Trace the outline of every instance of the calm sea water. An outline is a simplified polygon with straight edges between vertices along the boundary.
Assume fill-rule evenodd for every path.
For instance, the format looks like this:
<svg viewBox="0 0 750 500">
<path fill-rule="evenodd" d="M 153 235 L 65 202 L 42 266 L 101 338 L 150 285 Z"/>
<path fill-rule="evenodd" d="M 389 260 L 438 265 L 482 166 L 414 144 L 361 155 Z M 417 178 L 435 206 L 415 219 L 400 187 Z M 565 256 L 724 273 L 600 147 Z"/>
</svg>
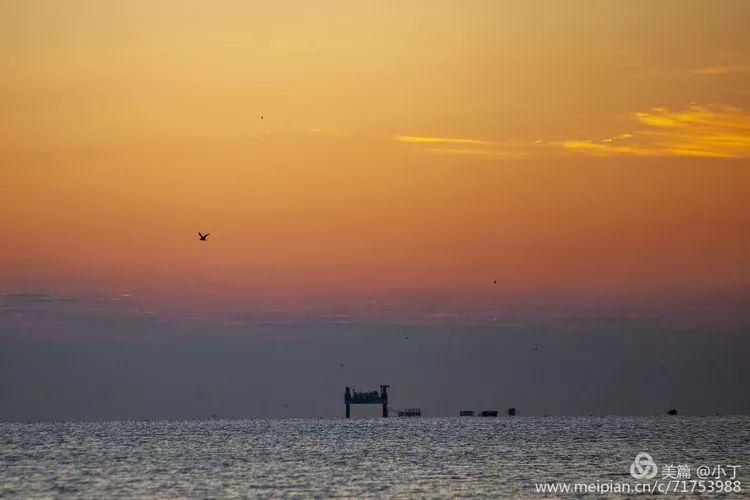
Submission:
<svg viewBox="0 0 750 500">
<path fill-rule="evenodd" d="M 493 418 L 292 419 L 209 420 L 205 421 L 133 421 L 121 422 L 0 424 L 0 496 L 21 497 L 278 497 L 379 496 L 412 498 L 422 496 L 542 497 L 535 491 L 534 482 L 588 482 L 633 481 L 628 470 L 637 452 L 649 452 L 657 464 L 688 464 L 693 470 L 699 465 L 739 465 L 744 495 L 750 491 L 750 417 L 664 417 L 642 418 L 598 417 L 575 418 L 539 417 Z"/>
</svg>

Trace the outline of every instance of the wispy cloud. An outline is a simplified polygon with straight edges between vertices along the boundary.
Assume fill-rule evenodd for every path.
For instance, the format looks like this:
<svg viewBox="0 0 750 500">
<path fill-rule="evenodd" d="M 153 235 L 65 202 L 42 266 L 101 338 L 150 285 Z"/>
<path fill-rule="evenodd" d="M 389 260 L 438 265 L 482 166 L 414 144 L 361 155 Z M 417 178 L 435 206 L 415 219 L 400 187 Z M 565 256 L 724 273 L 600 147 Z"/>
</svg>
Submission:
<svg viewBox="0 0 750 500">
<path fill-rule="evenodd" d="M 721 65 L 709 66 L 693 69 L 692 73 L 700 75 L 711 76 L 721 76 L 725 75 L 746 73 L 750 72 L 750 65 L 742 64 L 728 64 L 726 65 Z"/>
<path fill-rule="evenodd" d="M 542 141 L 528 142 L 513 142 L 491 141 L 474 138 L 459 138 L 403 135 L 399 135 L 392 138 L 398 142 L 417 146 L 424 152 L 433 154 L 467 156 L 501 159 L 516 159 L 527 158 L 536 154 L 532 146 Z"/>
<path fill-rule="evenodd" d="M 120 336 L 126 338 L 132 335 L 138 337 L 142 328 L 153 328 L 166 323 L 152 311 L 146 311 L 132 301 L 134 294 L 125 291 L 114 296 L 109 294 L 75 295 L 62 296 L 44 292 L 30 291 L 32 292 L 15 292 L 0 294 L 0 340 L 14 334 L 55 338 L 115 338 Z"/>
<path fill-rule="evenodd" d="M 654 108 L 648 112 L 635 112 L 635 120 L 642 128 L 633 132 L 599 140 L 568 140 L 561 143 L 565 149 L 596 156 L 619 156 L 624 155 L 647 156 L 676 156 L 722 158 L 733 158 L 750 157 L 750 116 L 740 108 L 713 105 L 709 106 L 692 105 L 685 109 L 676 111 L 661 107 Z"/>
<path fill-rule="evenodd" d="M 496 144 L 490 141 L 468 138 L 458 138 L 436 137 L 422 136 L 402 135 L 398 135 L 393 138 L 399 142 L 410 144 L 458 144 L 481 145 L 490 146 Z"/>
<path fill-rule="evenodd" d="M 61 297 L 52 295 L 47 293 L 35 292 L 28 292 L 16 293 L 12 292 L 0 295 L 0 306 L 7 304 L 34 304 L 47 303 L 72 302 L 76 300 L 76 299 L 69 297 Z"/>
<path fill-rule="evenodd" d="M 628 132 L 619 132 L 597 138 L 573 138 L 564 140 L 513 142 L 493 141 L 482 139 L 400 135 L 394 137 L 395 141 L 415 146 L 425 153 L 496 159 L 516 159 L 554 157 L 575 154 L 602 157 L 631 156 L 658 157 L 669 156 L 715 158 L 741 158 L 750 157 L 750 115 L 740 108 L 720 105 L 691 105 L 680 110 L 658 107 L 645 112 L 635 112 Z"/>
<path fill-rule="evenodd" d="M 426 151 L 435 154 L 469 156 L 502 159 L 519 159 L 531 157 L 533 152 L 519 147 L 514 147 L 505 149 L 487 149 L 465 148 L 431 148 Z"/>
</svg>

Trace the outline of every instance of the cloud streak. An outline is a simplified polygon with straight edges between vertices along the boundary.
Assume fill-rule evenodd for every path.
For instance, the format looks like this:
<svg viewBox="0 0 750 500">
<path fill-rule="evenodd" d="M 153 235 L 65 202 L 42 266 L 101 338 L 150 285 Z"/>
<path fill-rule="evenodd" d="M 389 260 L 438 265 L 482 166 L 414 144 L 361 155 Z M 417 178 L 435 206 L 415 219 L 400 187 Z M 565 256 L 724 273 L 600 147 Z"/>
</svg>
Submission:
<svg viewBox="0 0 750 500">
<path fill-rule="evenodd" d="M 393 138 L 399 142 L 409 144 L 461 144 L 490 146 L 497 144 L 492 142 L 478 139 L 466 138 L 429 137 L 427 136 L 398 135 Z"/>
<path fill-rule="evenodd" d="M 394 141 L 418 147 L 424 152 L 432 154 L 494 159 L 524 159 L 539 155 L 536 147 L 543 141 L 527 142 L 511 142 L 491 141 L 474 138 L 460 138 L 402 135 L 394 136 Z"/>
<path fill-rule="evenodd" d="M 686 109 L 675 111 L 662 107 L 654 108 L 647 112 L 635 112 L 635 120 L 643 127 L 637 131 L 598 141 L 590 140 L 569 140 L 562 143 L 563 147 L 568 150 L 595 156 L 642 156 L 663 157 L 667 156 L 717 158 L 739 158 L 750 157 L 750 116 L 740 108 L 721 106 L 704 106 L 692 105 Z"/>
<path fill-rule="evenodd" d="M 693 74 L 708 76 L 721 76 L 735 74 L 741 74 L 750 72 L 750 65 L 734 64 L 736 65 L 720 65 L 703 67 L 692 70 Z"/>
<path fill-rule="evenodd" d="M 657 107 L 647 111 L 634 113 L 630 132 L 620 132 L 596 139 L 588 138 L 575 138 L 562 140 L 523 142 L 502 142 L 471 138 L 456 138 L 404 135 L 395 136 L 394 140 L 417 147 L 424 152 L 434 154 L 497 159 L 515 159 L 557 157 L 574 154 L 598 157 L 636 156 L 647 157 L 745 158 L 750 157 L 750 115 L 740 108 L 720 105 L 693 105 L 676 111 L 665 107 Z"/>
</svg>

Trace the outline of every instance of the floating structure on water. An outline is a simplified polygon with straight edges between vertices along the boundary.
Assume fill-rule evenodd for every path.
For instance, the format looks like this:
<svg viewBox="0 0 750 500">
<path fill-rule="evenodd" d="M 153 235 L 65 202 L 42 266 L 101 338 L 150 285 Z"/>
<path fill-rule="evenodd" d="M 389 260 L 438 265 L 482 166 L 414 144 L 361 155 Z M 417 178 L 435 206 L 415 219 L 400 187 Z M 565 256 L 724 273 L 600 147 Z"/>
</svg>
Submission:
<svg viewBox="0 0 750 500">
<path fill-rule="evenodd" d="M 667 414 L 670 415 L 674 416 L 678 415 L 678 413 L 677 409 L 673 408 L 667 411 Z"/>
<path fill-rule="evenodd" d="M 471 417 L 475 416 L 486 417 L 498 417 L 498 410 L 486 410 L 482 411 L 466 410 L 462 410 L 459 412 L 459 416 L 464 417 Z"/>
<path fill-rule="evenodd" d="M 353 391 L 349 386 L 345 387 L 345 395 L 344 397 L 346 409 L 346 418 L 350 418 L 350 406 L 353 404 L 382 404 L 382 418 L 388 418 L 388 394 L 387 389 L 391 386 L 387 385 L 380 385 L 380 391 L 360 392 Z"/>
<path fill-rule="evenodd" d="M 346 418 L 351 418 L 351 405 L 356 404 L 378 404 L 382 405 L 382 417 L 387 418 L 390 412 L 397 414 L 400 417 L 422 417 L 422 412 L 420 408 L 396 409 L 388 409 L 388 391 L 389 385 L 380 385 L 380 391 L 358 392 L 347 386 L 345 390 L 344 400 L 346 408 Z"/>
<path fill-rule="evenodd" d="M 417 408 L 411 408 L 413 409 L 396 410 L 397 413 L 399 417 L 420 417 L 422 416 L 421 409 Z"/>
<path fill-rule="evenodd" d="M 517 411 L 515 407 L 510 407 L 512 408 L 508 408 L 507 412 L 508 416 L 515 416 L 517 413 Z"/>
</svg>

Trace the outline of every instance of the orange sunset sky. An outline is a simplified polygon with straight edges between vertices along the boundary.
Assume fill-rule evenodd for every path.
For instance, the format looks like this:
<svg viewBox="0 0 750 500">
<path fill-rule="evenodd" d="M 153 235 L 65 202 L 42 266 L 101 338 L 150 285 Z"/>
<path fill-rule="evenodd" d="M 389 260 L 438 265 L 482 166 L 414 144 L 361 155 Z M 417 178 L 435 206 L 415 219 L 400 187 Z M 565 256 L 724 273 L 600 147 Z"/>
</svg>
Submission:
<svg viewBox="0 0 750 500">
<path fill-rule="evenodd" d="M 341 415 L 344 385 L 367 391 L 391 383 L 394 408 L 420 407 L 429 415 L 456 415 L 460 408 L 521 408 L 524 415 L 655 415 L 677 407 L 681 415 L 749 414 L 750 288 L 750 0 L 470 0 L 464 1 L 0 0 L 0 421 Z"/>
<path fill-rule="evenodd" d="M 324 296 L 335 305 L 356 294 L 414 291 L 462 296 L 493 286 L 504 293 L 606 294 L 697 291 L 749 286 L 750 272 L 750 1 L 586 1 L 264 2 L 229 1 L 131 2 L 0 1 L 0 228 L 0 292 L 8 295 L 93 296 L 138 302 L 139 311 L 158 314 L 161 306 L 211 311 L 224 307 L 316 309 Z M 196 231 L 210 232 L 209 242 L 197 242 Z"/>
</svg>

